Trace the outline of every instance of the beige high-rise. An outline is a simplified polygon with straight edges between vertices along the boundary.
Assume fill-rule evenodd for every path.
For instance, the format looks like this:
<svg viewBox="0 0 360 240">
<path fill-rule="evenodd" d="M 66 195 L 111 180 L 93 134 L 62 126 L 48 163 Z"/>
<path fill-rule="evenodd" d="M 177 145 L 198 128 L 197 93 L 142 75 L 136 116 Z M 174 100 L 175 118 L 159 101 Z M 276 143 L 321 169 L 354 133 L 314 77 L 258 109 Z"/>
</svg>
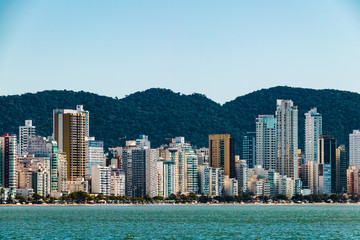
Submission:
<svg viewBox="0 0 360 240">
<path fill-rule="evenodd" d="M 235 178 L 235 146 L 234 139 L 230 137 L 230 134 L 210 134 L 209 137 L 209 159 L 211 167 L 219 167 L 224 169 L 224 174 L 231 178 Z"/>
<path fill-rule="evenodd" d="M 57 109 L 53 111 L 53 135 L 54 139 L 58 142 L 58 148 L 59 152 L 63 152 L 66 154 L 67 164 L 67 181 L 74 181 L 79 178 L 85 178 L 85 132 L 86 114 L 82 107 L 83 106 L 77 106 L 77 110 Z"/>
</svg>

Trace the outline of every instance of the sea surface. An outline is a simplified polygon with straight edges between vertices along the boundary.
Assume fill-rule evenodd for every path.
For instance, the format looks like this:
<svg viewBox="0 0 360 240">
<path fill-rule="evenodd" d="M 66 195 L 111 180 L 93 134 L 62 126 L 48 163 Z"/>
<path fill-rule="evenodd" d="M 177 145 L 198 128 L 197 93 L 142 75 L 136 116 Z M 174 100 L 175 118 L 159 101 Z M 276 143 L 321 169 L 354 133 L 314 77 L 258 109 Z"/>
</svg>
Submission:
<svg viewBox="0 0 360 240">
<path fill-rule="evenodd" d="M 0 206 L 0 239 L 360 239 L 360 205 L 157 205 L 113 206 L 109 205 L 101 206 L 88 206 Z"/>
</svg>

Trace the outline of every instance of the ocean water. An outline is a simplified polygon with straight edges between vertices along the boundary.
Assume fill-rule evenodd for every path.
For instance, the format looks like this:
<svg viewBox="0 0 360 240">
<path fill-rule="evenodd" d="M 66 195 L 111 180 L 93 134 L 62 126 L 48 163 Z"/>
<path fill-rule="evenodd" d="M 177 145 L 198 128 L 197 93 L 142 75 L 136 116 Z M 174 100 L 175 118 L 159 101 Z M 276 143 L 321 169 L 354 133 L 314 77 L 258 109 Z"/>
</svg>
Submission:
<svg viewBox="0 0 360 240">
<path fill-rule="evenodd" d="M 0 207 L 0 239 L 360 239 L 360 205 L 249 205 L 149 205 L 127 206 L 4 206 Z"/>
</svg>

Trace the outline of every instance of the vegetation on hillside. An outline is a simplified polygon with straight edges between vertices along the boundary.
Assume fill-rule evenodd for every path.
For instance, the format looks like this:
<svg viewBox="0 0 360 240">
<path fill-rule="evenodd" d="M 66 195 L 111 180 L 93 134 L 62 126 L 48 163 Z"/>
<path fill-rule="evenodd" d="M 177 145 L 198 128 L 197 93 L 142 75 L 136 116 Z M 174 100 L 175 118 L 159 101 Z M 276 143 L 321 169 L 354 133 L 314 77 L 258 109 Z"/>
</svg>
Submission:
<svg viewBox="0 0 360 240">
<path fill-rule="evenodd" d="M 39 135 L 48 136 L 52 135 L 52 110 L 58 108 L 66 108 L 75 109 L 76 105 L 83 104 L 85 109 L 90 111 L 90 134 L 100 140 L 104 140 L 106 147 L 120 145 L 119 137 L 126 137 L 130 139 L 136 139 L 140 133 L 148 135 L 153 147 L 157 147 L 165 142 L 165 138 L 183 136 L 194 145 L 201 147 L 208 145 L 208 134 L 215 133 L 231 133 L 237 143 L 237 152 L 239 154 L 241 139 L 244 133 L 255 130 L 255 118 L 260 114 L 274 114 L 276 109 L 276 99 L 292 99 L 299 110 L 299 147 L 303 147 L 304 133 L 304 113 L 313 107 L 317 107 L 319 112 L 323 114 L 323 131 L 332 134 L 337 138 L 339 144 L 348 143 L 348 134 L 354 129 L 360 128 L 360 94 L 349 92 L 333 90 L 318 90 L 284 87 L 275 87 L 268 89 L 264 89 L 239 97 L 234 100 L 221 105 L 200 94 L 185 95 L 165 89 L 152 89 L 132 94 L 122 99 L 107 97 L 81 91 L 77 92 L 64 90 L 60 91 L 47 91 L 0 97 L 0 134 L 7 133 L 18 134 L 18 126 L 23 126 L 25 119 L 32 119 Z"/>
</svg>

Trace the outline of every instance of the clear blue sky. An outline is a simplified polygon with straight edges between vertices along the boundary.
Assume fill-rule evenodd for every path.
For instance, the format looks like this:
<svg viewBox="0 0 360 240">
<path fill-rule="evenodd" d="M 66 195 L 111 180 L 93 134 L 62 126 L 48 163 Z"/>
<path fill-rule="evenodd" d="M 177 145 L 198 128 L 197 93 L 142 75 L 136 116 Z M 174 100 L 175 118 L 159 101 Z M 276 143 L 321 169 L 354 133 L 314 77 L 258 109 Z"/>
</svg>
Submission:
<svg viewBox="0 0 360 240">
<path fill-rule="evenodd" d="M 360 92 L 360 0 L 306 0 L 302 1 L 288 0 L 279 1 L 259 0 L 214 1 L 208 0 L 201 1 L 173 0 L 155 1 L 43 0 L 0 0 L 0 95 L 18 94 L 53 89 L 83 90 L 120 98 L 133 92 L 154 87 L 168 88 L 186 94 L 197 92 L 205 94 L 210 98 L 221 103 L 231 100 L 238 96 L 263 88 L 281 85 L 321 89 L 330 88 Z"/>
</svg>

